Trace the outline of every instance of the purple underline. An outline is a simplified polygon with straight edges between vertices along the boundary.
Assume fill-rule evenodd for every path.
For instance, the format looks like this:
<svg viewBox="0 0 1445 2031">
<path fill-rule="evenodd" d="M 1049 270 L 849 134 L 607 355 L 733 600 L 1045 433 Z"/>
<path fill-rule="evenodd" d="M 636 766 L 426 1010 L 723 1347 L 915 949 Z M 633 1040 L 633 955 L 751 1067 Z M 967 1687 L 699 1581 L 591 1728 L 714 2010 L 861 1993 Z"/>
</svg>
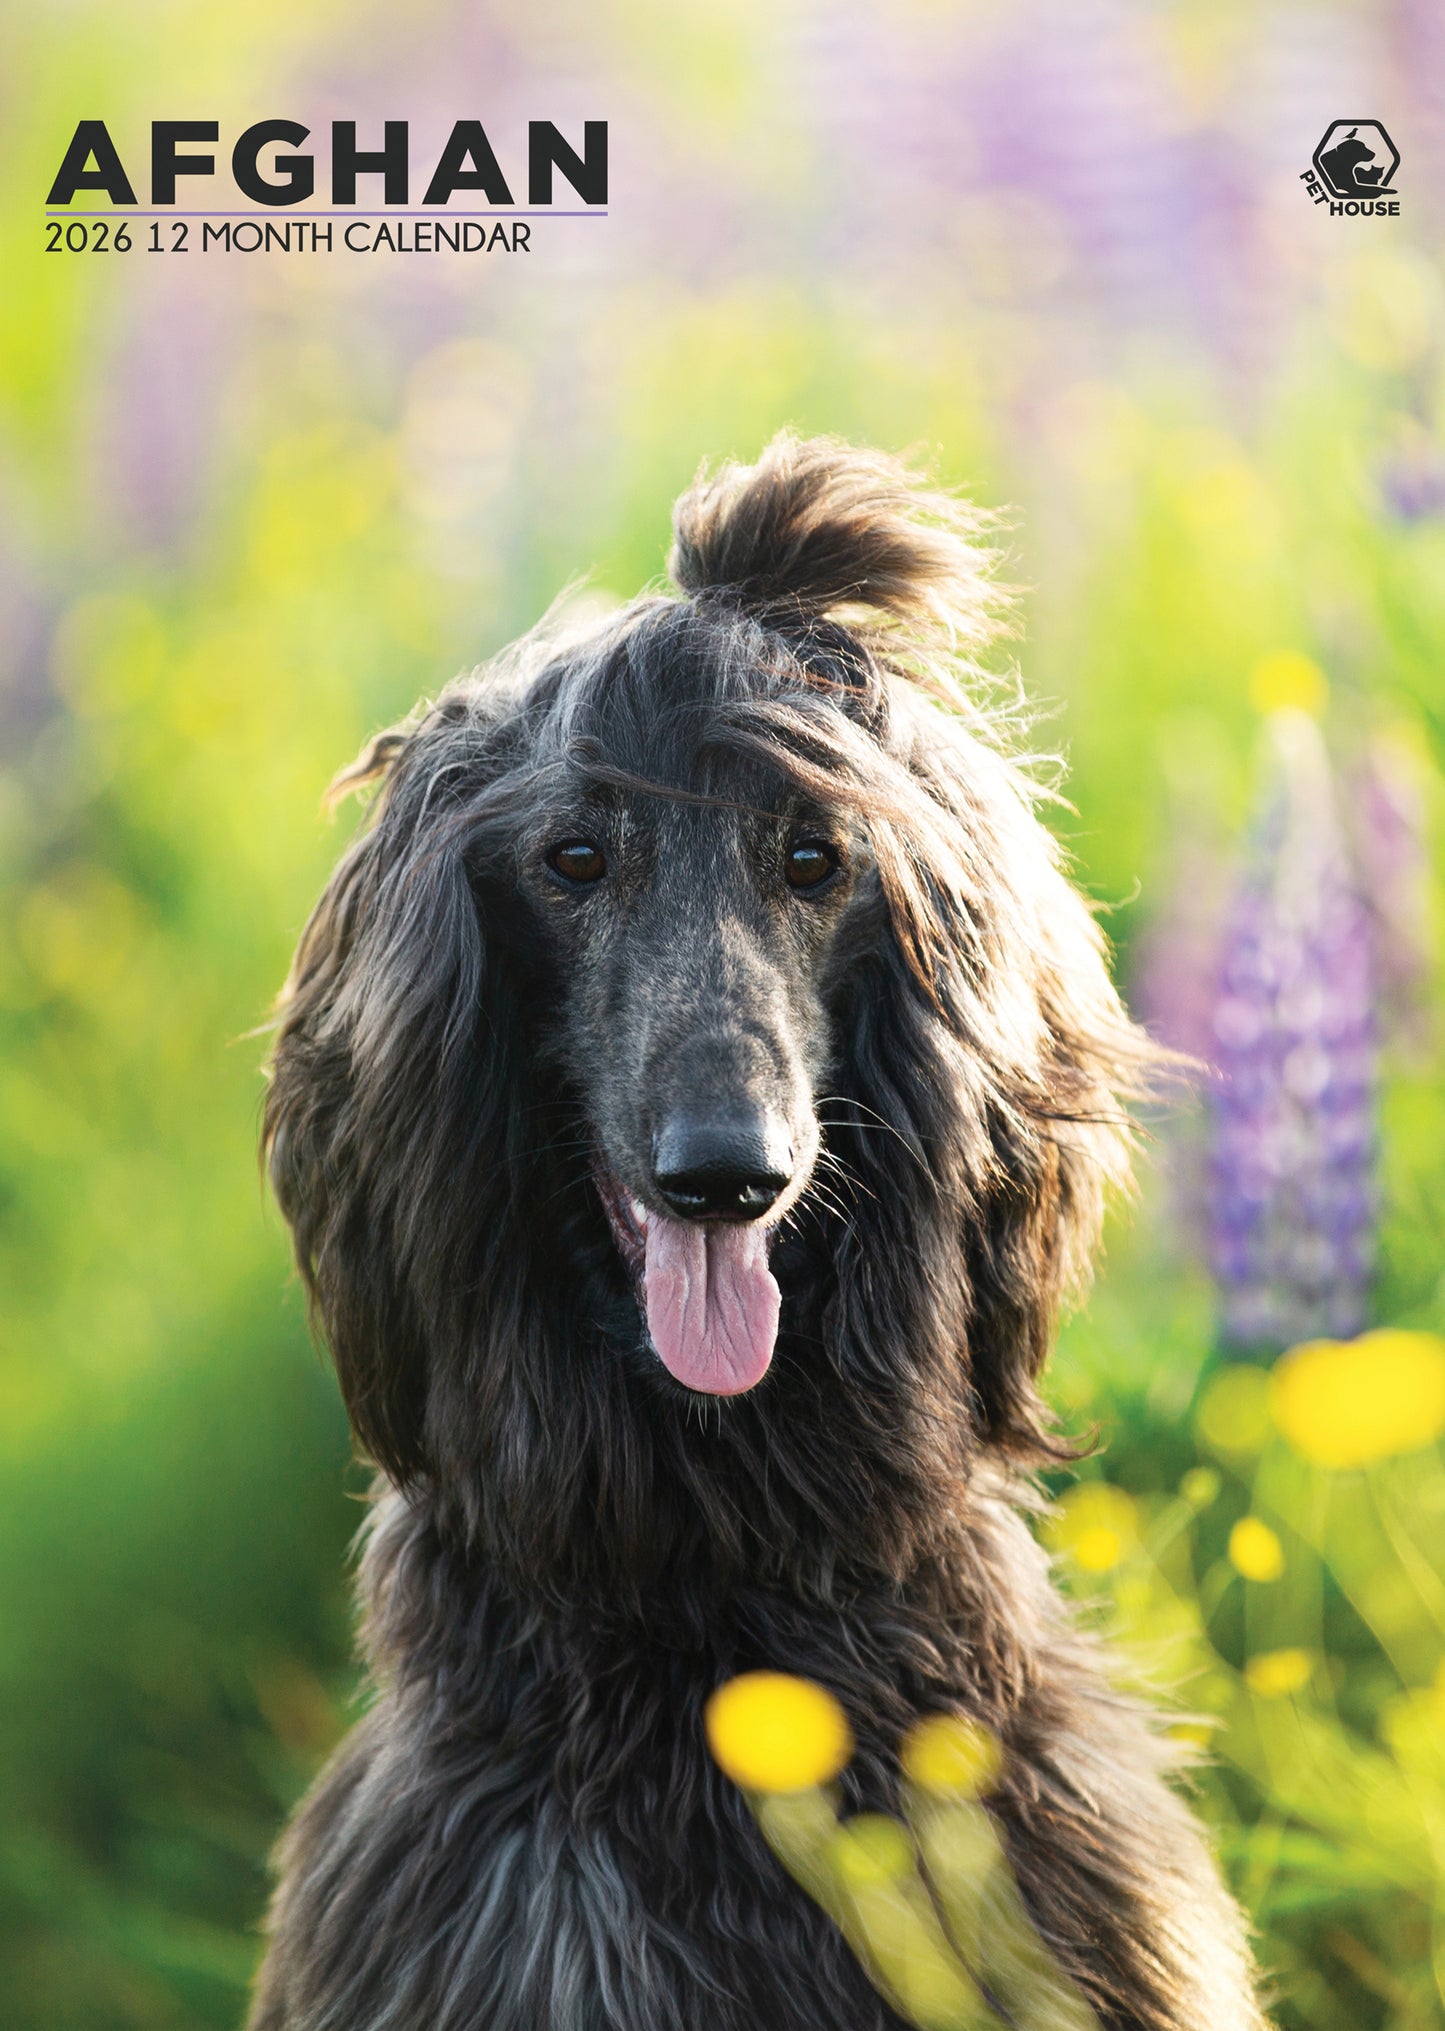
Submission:
<svg viewBox="0 0 1445 2031">
<path fill-rule="evenodd" d="M 299 222 L 321 218 L 380 218 L 473 219 L 510 217 L 607 217 L 607 209 L 559 210 L 548 207 L 531 208 L 499 208 L 482 211 L 463 211 L 437 207 L 423 210 L 405 208 L 365 210 L 345 209 L 328 211 L 292 212 L 286 216 Z M 116 206 L 105 210 L 80 210 L 69 207 L 52 206 L 45 209 L 51 216 L 119 218 L 155 217 L 162 218 L 210 217 L 276 219 L 281 208 L 233 210 L 185 210 L 177 208 L 146 209 Z"/>
</svg>

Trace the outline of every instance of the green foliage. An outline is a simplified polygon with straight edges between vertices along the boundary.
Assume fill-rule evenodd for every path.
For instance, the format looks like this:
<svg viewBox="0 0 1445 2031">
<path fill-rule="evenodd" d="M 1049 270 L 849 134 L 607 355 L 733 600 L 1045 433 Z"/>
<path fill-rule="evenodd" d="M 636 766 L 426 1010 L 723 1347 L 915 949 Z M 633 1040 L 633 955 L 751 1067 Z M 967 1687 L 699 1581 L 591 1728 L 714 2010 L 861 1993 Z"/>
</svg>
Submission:
<svg viewBox="0 0 1445 2031">
<path fill-rule="evenodd" d="M 1424 1341 L 1435 1372 L 1434 1400 L 1388 1454 L 1342 1471 L 1314 1463 L 1315 1432 L 1281 1439 L 1264 1377 L 1255 1369 L 1221 1371 L 1200 1391 L 1193 1416 L 1163 1431 L 1138 1410 L 1105 1459 L 1110 1481 L 1087 1479 L 1067 1492 L 1051 1526 L 1064 1576 L 1112 1636 L 1116 1658 L 1132 1661 L 1132 1682 L 1178 1708 L 1180 1739 L 1199 1742 L 1207 1758 L 1195 1780 L 1201 1808 L 1217 1828 L 1223 1858 L 1251 1913 L 1282 2025 L 1414 2031 L 1441 2022 L 1445 1792 L 1445 1461 L 1435 1440 L 1445 1406 L 1445 1344 Z M 1344 1401 L 1331 1417 L 1327 1388 L 1312 1377 L 1310 1405 L 1335 1443 L 1359 1427 L 1358 1406 Z M 1379 1388 L 1368 1341 L 1358 1362 L 1365 1392 Z"/>
</svg>

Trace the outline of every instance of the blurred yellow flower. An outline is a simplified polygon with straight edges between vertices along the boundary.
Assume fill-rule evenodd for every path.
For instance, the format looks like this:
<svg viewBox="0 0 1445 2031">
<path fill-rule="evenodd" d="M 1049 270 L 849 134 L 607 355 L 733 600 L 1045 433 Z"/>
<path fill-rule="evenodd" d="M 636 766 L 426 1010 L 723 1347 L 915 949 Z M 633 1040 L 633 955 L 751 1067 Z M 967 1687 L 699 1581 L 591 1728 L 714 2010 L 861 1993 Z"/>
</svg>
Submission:
<svg viewBox="0 0 1445 2031">
<path fill-rule="evenodd" d="M 1124 1491 L 1103 1482 L 1088 1482 L 1074 1488 L 1065 1496 L 1051 1525 L 1050 1535 L 1056 1548 L 1069 1555 L 1077 1566 L 1090 1573 L 1104 1573 L 1117 1566 L 1138 1541 L 1137 1511 L 1134 1502 Z"/>
<path fill-rule="evenodd" d="M 708 1742 L 714 1758 L 726 1775 L 745 1789 L 773 1793 L 798 1792 L 827 1782 L 847 1764 L 853 1749 L 852 1734 L 841 1706 L 829 1692 L 809 1680 L 762 1670 L 742 1675 L 722 1685 L 708 1700 L 705 1717 Z"/>
<path fill-rule="evenodd" d="M 1302 711 L 1316 717 L 1323 713 L 1328 699 L 1328 685 L 1322 670 L 1312 658 L 1296 650 L 1284 649 L 1267 654 L 1254 665 L 1249 682 L 1251 701 L 1259 712 L 1268 713 L 1283 710 Z"/>
<path fill-rule="evenodd" d="M 1117 1531 L 1106 1525 L 1096 1525 L 1079 1530 L 1069 1547 L 1078 1565 L 1091 1572 L 1103 1572 L 1111 1570 L 1119 1563 L 1124 1554 L 1124 1542 Z"/>
<path fill-rule="evenodd" d="M 1248 1455 L 1260 1451 L 1270 1434 L 1269 1379 L 1264 1370 L 1243 1364 L 1226 1367 L 1209 1382 L 1195 1413 L 1196 1428 L 1202 1440 L 1214 1450 L 1229 1455 Z"/>
<path fill-rule="evenodd" d="M 1271 1374 L 1270 1405 L 1274 1421 L 1292 1449 L 1309 1462 L 1328 1469 L 1354 1468 L 1430 1445 L 1445 1431 L 1445 1340 L 1429 1333 L 1381 1328 L 1350 1342 L 1323 1340 L 1304 1343 L 1282 1357 Z"/>
<path fill-rule="evenodd" d="M 884 1814 L 859 1814 L 841 1825 L 829 1843 L 828 1854 L 837 1876 L 851 1888 L 896 1881 L 911 1874 L 915 1866 L 913 1845 L 903 1824 Z"/>
<path fill-rule="evenodd" d="M 1257 1516 L 1247 1515 L 1234 1524 L 1228 1543 L 1228 1555 L 1231 1563 L 1244 1578 L 1259 1582 L 1272 1582 L 1279 1579 L 1284 1571 L 1285 1561 L 1282 1545 L 1276 1533 Z"/>
<path fill-rule="evenodd" d="M 940 1714 L 924 1717 L 907 1732 L 900 1747 L 904 1774 L 923 1789 L 936 1794 L 976 1797 L 985 1794 L 995 1787 L 1002 1767 L 1002 1749 L 995 1735 L 983 1725 L 956 1715 Z"/>
<path fill-rule="evenodd" d="M 1262 1653 L 1250 1659 L 1245 1668 L 1245 1680 L 1252 1691 L 1264 1698 L 1283 1698 L 1302 1690 L 1312 1676 L 1313 1660 L 1309 1652 L 1298 1648 L 1283 1648 L 1278 1650 Z"/>
</svg>

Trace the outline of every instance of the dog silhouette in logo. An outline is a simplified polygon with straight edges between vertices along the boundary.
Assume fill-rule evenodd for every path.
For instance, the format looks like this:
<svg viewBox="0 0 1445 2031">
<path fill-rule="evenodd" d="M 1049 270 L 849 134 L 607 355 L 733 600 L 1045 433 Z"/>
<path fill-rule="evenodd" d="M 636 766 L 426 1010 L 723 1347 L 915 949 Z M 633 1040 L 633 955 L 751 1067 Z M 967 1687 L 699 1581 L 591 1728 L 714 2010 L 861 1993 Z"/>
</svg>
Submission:
<svg viewBox="0 0 1445 2031">
<path fill-rule="evenodd" d="M 1318 158 L 1338 192 L 1366 197 L 1377 195 L 1385 166 L 1376 160 L 1374 150 L 1358 136 L 1358 130 L 1352 127 L 1347 135 L 1331 149 Z"/>
</svg>

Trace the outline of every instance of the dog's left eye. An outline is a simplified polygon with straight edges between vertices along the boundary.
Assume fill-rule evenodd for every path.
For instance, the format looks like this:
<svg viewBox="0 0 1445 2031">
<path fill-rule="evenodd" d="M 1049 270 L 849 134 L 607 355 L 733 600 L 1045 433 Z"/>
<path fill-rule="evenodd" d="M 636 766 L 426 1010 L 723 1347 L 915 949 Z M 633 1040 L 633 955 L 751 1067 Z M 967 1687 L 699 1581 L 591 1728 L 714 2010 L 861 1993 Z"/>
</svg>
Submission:
<svg viewBox="0 0 1445 2031">
<path fill-rule="evenodd" d="M 840 854 L 830 843 L 821 840 L 809 839 L 794 842 L 787 855 L 784 870 L 787 883 L 796 890 L 818 889 L 840 866 Z"/>
<path fill-rule="evenodd" d="M 547 866 L 571 884 L 586 885 L 600 880 L 607 871 L 606 859 L 601 849 L 593 842 L 585 840 L 571 840 L 560 843 L 549 850 L 546 856 Z"/>
</svg>

